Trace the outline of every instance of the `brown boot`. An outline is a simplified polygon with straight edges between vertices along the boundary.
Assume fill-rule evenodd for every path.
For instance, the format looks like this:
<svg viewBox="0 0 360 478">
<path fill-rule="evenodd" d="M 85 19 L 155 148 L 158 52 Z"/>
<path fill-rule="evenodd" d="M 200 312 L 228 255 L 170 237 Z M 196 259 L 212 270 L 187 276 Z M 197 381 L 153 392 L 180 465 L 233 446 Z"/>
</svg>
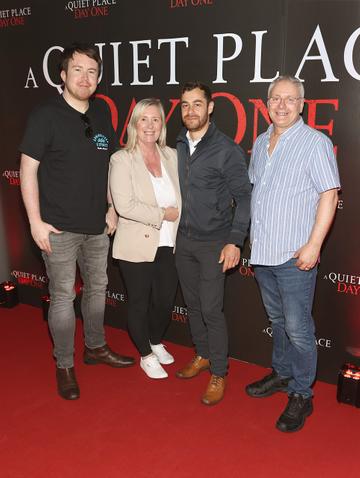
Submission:
<svg viewBox="0 0 360 478">
<path fill-rule="evenodd" d="M 108 345 L 105 344 L 104 346 L 93 349 L 89 349 L 86 345 L 85 348 L 83 358 L 85 364 L 89 365 L 104 364 L 114 367 L 120 368 L 127 367 L 131 366 L 135 364 L 135 359 L 131 357 L 119 355 L 111 350 Z"/>
<path fill-rule="evenodd" d="M 207 387 L 206 391 L 201 400 L 203 404 L 208 405 L 215 405 L 223 399 L 225 388 L 226 381 L 224 377 L 212 375 L 209 383 Z"/>
<path fill-rule="evenodd" d="M 67 400 L 74 400 L 79 398 L 80 394 L 79 387 L 75 376 L 74 367 L 68 368 L 58 368 L 57 366 L 56 373 L 57 385 L 58 393 L 61 397 Z"/>
<path fill-rule="evenodd" d="M 197 355 L 193 358 L 191 362 L 184 367 L 184 368 L 176 372 L 176 376 L 179 378 L 185 379 L 192 378 L 196 376 L 201 372 L 210 368 L 210 364 L 209 359 L 202 358 L 202 357 Z"/>
</svg>

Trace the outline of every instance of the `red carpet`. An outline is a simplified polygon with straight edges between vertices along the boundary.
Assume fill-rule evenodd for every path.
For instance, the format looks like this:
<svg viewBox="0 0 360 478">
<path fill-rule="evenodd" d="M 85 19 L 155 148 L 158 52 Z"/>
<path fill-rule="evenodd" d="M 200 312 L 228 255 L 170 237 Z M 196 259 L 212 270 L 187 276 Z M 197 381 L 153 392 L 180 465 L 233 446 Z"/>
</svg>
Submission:
<svg viewBox="0 0 360 478">
<path fill-rule="evenodd" d="M 251 399 L 244 393 L 244 386 L 250 381 L 262 376 L 265 370 L 260 367 L 231 360 L 227 393 L 223 402 L 212 408 L 202 405 L 199 400 L 208 380 L 206 372 L 194 380 L 182 381 L 174 377 L 174 370 L 189 359 L 192 353 L 188 348 L 169 344 L 169 349 L 176 357 L 176 365 L 167 366 L 170 378 L 161 382 L 147 379 L 138 366 L 119 370 L 104 366 L 87 366 L 81 363 L 82 342 L 80 322 L 77 330 L 76 347 L 76 371 L 81 390 L 81 399 L 73 402 L 63 401 L 55 392 L 55 375 L 46 323 L 42 320 L 41 309 L 20 305 L 11 310 L 0 309 L 2 370 L 1 391 L 0 478 L 71 478 L 75 477 L 126 478 L 193 478 L 267 477 L 286 478 L 354 478 L 359 476 L 358 449 L 360 426 L 360 410 L 351 406 L 336 403 L 336 387 L 319 382 L 315 387 L 314 414 L 308 419 L 304 430 L 294 434 L 281 434 L 273 425 L 286 403 L 286 395 L 280 394 L 261 400 Z M 123 331 L 107 328 L 108 342 L 117 351 L 128 354 L 136 354 L 134 347 Z"/>
</svg>

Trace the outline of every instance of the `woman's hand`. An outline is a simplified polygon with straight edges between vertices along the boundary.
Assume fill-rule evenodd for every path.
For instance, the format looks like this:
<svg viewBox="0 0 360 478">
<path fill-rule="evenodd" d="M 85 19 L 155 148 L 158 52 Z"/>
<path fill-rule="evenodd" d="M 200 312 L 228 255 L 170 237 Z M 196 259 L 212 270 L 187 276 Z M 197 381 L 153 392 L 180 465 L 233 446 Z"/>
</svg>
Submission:
<svg viewBox="0 0 360 478">
<path fill-rule="evenodd" d="M 163 217 L 163 219 L 170 222 L 175 222 L 179 215 L 178 207 L 168 207 L 163 209 L 165 209 L 164 219 Z"/>
</svg>

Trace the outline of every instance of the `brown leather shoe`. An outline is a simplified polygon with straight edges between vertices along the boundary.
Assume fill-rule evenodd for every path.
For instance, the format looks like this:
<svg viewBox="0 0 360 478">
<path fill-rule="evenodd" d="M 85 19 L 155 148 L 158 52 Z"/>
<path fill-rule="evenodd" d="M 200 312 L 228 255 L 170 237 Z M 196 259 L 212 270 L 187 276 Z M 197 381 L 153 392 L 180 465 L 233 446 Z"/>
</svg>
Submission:
<svg viewBox="0 0 360 478">
<path fill-rule="evenodd" d="M 209 360 L 197 355 L 197 356 L 194 357 L 190 363 L 186 365 L 183 369 L 179 370 L 176 372 L 176 376 L 179 378 L 185 379 L 192 378 L 198 375 L 203 371 L 208 369 L 210 368 L 210 364 Z"/>
<path fill-rule="evenodd" d="M 93 349 L 89 349 L 89 348 L 85 346 L 84 354 L 83 357 L 84 363 L 89 365 L 104 364 L 114 367 L 120 368 L 127 367 L 131 366 L 135 364 L 135 358 L 120 355 L 112 351 L 106 343 L 104 346 Z"/>
<path fill-rule="evenodd" d="M 225 388 L 226 382 L 225 378 L 220 376 L 212 375 L 208 385 L 206 391 L 201 400 L 203 404 L 208 405 L 215 405 L 223 399 Z"/>
<path fill-rule="evenodd" d="M 57 366 L 56 373 L 57 387 L 58 393 L 61 397 L 67 400 L 74 400 L 79 398 L 80 392 L 78 384 L 75 375 L 74 367 L 68 368 L 58 368 Z"/>
</svg>

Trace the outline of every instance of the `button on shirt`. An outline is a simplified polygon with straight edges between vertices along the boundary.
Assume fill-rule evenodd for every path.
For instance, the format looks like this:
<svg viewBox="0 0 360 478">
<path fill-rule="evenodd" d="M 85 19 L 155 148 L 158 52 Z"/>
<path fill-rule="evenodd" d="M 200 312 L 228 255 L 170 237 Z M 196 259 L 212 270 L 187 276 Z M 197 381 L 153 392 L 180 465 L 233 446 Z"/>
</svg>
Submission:
<svg viewBox="0 0 360 478">
<path fill-rule="evenodd" d="M 315 220 L 320 194 L 328 190 L 340 187 L 340 181 L 332 143 L 325 135 L 305 125 L 301 117 L 293 126 L 281 134 L 270 157 L 268 153 L 270 138 L 273 128 L 272 124 L 266 132 L 259 136 L 254 144 L 249 169 L 249 175 L 253 188 L 251 204 L 251 230 L 250 234 L 251 252 L 250 263 L 257 265 L 278 265 L 287 262 L 301 246 L 308 242 Z"/>
</svg>

